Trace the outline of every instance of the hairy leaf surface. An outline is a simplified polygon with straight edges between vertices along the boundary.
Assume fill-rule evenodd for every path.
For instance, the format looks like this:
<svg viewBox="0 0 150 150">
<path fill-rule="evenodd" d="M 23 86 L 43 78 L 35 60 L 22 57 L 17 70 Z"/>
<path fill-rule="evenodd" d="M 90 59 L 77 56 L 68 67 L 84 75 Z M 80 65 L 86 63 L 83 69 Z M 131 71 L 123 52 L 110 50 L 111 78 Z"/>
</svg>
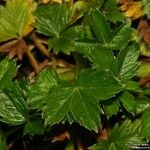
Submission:
<svg viewBox="0 0 150 150">
<path fill-rule="evenodd" d="M 139 52 L 139 46 L 135 43 L 131 45 L 131 46 L 123 48 L 120 52 L 120 53 L 118 57 L 118 75 L 120 79 L 124 82 L 125 82 L 130 79 L 134 76 L 135 76 L 138 65 L 137 58 L 138 60 Z"/>
<path fill-rule="evenodd" d="M 116 31 L 112 34 L 112 38 L 108 44 L 108 48 L 109 46 L 110 48 L 116 50 L 120 50 L 125 44 L 126 46 L 130 38 L 132 32 L 130 31 L 132 31 L 130 27 L 131 23 L 130 21 L 127 21 L 121 25 L 117 30 L 118 31 Z"/>
<path fill-rule="evenodd" d="M 111 97 L 115 94 L 119 92 L 121 90 L 121 86 L 116 79 L 113 78 L 109 73 L 105 72 L 99 72 L 91 70 L 87 70 L 89 71 L 84 71 L 77 79 L 74 84 L 67 82 L 63 81 L 53 87 L 48 94 L 45 101 L 46 104 L 43 109 L 43 116 L 47 124 L 54 125 L 52 124 L 58 123 L 63 120 L 65 116 L 67 116 L 69 112 L 77 122 L 89 129 L 97 131 L 98 128 L 100 124 L 100 115 L 99 117 L 100 112 L 98 104 L 98 100 L 105 100 Z"/>
</svg>

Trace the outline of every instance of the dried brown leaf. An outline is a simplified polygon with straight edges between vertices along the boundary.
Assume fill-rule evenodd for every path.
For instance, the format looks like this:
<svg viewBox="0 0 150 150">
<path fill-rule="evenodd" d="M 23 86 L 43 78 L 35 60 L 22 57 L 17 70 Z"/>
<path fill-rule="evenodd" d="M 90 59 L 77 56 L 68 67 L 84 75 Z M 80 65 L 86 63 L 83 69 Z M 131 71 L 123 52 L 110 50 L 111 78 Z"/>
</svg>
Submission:
<svg viewBox="0 0 150 150">
<path fill-rule="evenodd" d="M 137 19 L 143 16 L 142 3 L 141 1 L 133 2 L 127 2 L 129 1 L 123 2 L 122 0 L 122 4 L 123 4 L 120 8 L 120 10 L 124 12 L 125 16 L 130 18 L 134 20 L 135 19 Z"/>
<path fill-rule="evenodd" d="M 100 131 L 99 135 L 100 134 L 99 138 L 102 140 L 107 140 L 108 138 L 108 133 L 107 129 L 103 129 L 102 131 Z"/>
<path fill-rule="evenodd" d="M 21 61 L 23 57 L 23 55 L 24 55 L 27 48 L 27 47 L 26 43 L 22 40 L 19 41 L 7 49 L 9 49 L 8 57 L 11 59 L 15 57 L 18 57 Z"/>
<path fill-rule="evenodd" d="M 149 25 L 148 20 L 142 19 L 139 24 L 138 26 L 139 34 L 140 32 L 140 37 L 143 38 L 146 43 L 150 44 L 150 23 Z"/>
<path fill-rule="evenodd" d="M 52 138 L 52 143 L 59 142 L 66 140 L 69 140 L 70 139 L 70 135 L 68 131 L 64 131 L 66 132 L 59 134 L 59 135 Z"/>
</svg>

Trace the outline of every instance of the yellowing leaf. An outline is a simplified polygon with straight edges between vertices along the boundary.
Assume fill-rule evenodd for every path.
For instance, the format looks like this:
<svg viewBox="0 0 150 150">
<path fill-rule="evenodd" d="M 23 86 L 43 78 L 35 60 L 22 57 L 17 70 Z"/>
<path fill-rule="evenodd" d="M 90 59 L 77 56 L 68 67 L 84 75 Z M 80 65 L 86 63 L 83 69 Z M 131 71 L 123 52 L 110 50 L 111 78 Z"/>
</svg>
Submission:
<svg viewBox="0 0 150 150">
<path fill-rule="evenodd" d="M 72 0 L 41 0 L 41 4 L 42 3 L 46 4 L 51 2 L 52 3 L 57 3 L 62 4 L 64 2 L 70 2 L 71 4 Z"/>
<path fill-rule="evenodd" d="M 17 38 L 21 38 L 25 36 L 30 32 L 33 30 L 32 24 L 34 21 L 34 17 L 33 19 L 32 12 L 33 12 L 35 8 L 35 2 L 34 4 L 33 0 L 7 0 L 6 2 L 6 6 L 1 6 L 0 9 L 0 42 L 1 42 Z"/>
<path fill-rule="evenodd" d="M 125 12 L 125 16 L 128 17 L 133 18 L 131 19 L 136 19 L 142 16 L 143 14 L 142 7 L 142 3 L 138 1 L 139 2 L 128 2 L 122 5 L 120 9 L 122 9 L 120 10 Z"/>
</svg>

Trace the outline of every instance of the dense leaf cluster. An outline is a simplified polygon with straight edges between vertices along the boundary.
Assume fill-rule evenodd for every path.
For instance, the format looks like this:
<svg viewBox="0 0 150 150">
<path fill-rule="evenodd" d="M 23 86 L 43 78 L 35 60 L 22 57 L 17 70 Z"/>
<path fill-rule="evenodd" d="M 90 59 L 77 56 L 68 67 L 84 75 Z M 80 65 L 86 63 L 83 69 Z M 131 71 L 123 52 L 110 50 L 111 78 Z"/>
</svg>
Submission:
<svg viewBox="0 0 150 150">
<path fill-rule="evenodd" d="M 71 124 L 76 123 L 91 131 L 98 133 L 105 128 L 109 131 L 106 139 L 100 139 L 96 145 L 89 149 L 96 150 L 112 149 L 123 150 L 131 149 L 132 144 L 147 143 L 150 139 L 150 92 L 149 88 L 141 88 L 136 77 L 137 71 L 140 64 L 138 60 L 139 56 L 139 43 L 132 38 L 132 34 L 131 21 L 123 16 L 120 12 L 116 4 L 115 0 L 107 0 L 106 2 L 93 0 L 81 1 L 77 1 L 74 5 L 62 4 L 37 4 L 29 0 L 8 0 L 5 6 L 0 6 L 0 42 L 26 38 L 31 31 L 48 39 L 48 50 L 58 57 L 61 52 L 73 59 L 72 54 L 75 58 L 76 66 L 73 76 L 65 78 L 61 75 L 55 67 L 43 70 L 36 76 L 33 82 L 26 79 L 17 79 L 18 67 L 16 60 L 10 60 L 7 58 L 1 59 L 0 64 L 0 121 L 10 125 L 19 125 L 24 127 L 24 134 L 42 134 L 53 125 L 63 123 L 67 123 Z M 5 140 L 3 134 L 0 130 L 0 146 L 5 150 Z M 111 119 L 118 115 L 118 120 L 113 126 L 113 122 L 110 126 L 105 125 L 111 123 Z M 149 18 L 148 8 L 146 6 L 144 10 Z M 77 60 L 75 56 L 79 56 Z M 146 1 L 143 1 L 145 6 Z M 83 64 L 86 60 L 86 65 Z"/>
</svg>

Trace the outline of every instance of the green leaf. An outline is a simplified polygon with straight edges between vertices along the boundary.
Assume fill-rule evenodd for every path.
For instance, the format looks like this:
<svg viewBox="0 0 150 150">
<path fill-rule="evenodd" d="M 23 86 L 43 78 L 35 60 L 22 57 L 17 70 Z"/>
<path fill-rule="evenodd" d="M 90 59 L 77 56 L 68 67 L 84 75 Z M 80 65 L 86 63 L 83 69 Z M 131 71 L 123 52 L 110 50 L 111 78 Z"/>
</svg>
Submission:
<svg viewBox="0 0 150 150">
<path fill-rule="evenodd" d="M 143 41 L 141 42 L 140 40 L 140 52 L 142 56 L 150 57 L 150 44 L 147 43 Z"/>
<path fill-rule="evenodd" d="M 109 49 L 105 47 L 100 44 L 96 43 L 95 44 L 93 43 L 82 43 L 78 42 L 80 43 L 76 43 L 76 48 L 78 52 L 83 53 L 84 53 L 86 57 L 88 57 L 93 64 L 98 70 L 103 71 L 109 71 L 113 73 L 115 76 L 117 72 L 117 60 L 112 51 Z"/>
<path fill-rule="evenodd" d="M 149 95 L 150 97 L 150 88 L 148 88 L 144 90 L 144 94 L 147 95 Z"/>
<path fill-rule="evenodd" d="M 131 22 L 129 21 L 127 21 L 121 25 L 117 30 L 117 32 L 116 30 L 114 34 L 113 32 L 113 36 L 112 38 L 108 44 L 105 44 L 110 48 L 116 50 L 120 50 L 123 46 L 127 44 L 130 38 L 130 36 L 132 32 L 131 27 L 130 29 Z"/>
<path fill-rule="evenodd" d="M 38 32 L 43 34 L 49 37 L 51 37 L 49 40 L 49 49 L 53 49 L 57 54 L 60 51 L 62 51 L 67 54 L 68 54 L 72 51 L 74 51 L 74 41 L 79 39 L 83 36 L 84 32 L 83 26 L 79 26 L 77 25 L 69 27 L 72 24 L 73 10 L 66 5 L 54 4 L 52 5 L 43 5 L 39 6 L 35 13 L 35 14 L 37 18 L 35 25 L 35 28 L 36 26 Z"/>
<path fill-rule="evenodd" d="M 43 116 L 45 120 L 46 124 L 48 124 L 52 125 L 56 123 L 59 123 L 70 111 L 71 113 L 77 122 L 89 129 L 97 131 L 100 124 L 99 108 L 97 103 L 96 102 L 93 98 L 88 96 L 78 89 L 78 87 L 66 83 L 62 83 L 62 84 L 58 86 L 53 88 L 53 89 L 47 98 L 46 102 L 46 106 L 43 109 Z"/>
<path fill-rule="evenodd" d="M 106 100 L 112 97 L 116 94 L 122 90 L 122 86 L 117 79 L 116 79 L 108 72 L 102 72 L 90 70 L 86 70 L 88 71 L 84 71 L 82 75 L 78 77 L 77 81 L 76 81 L 79 86 L 83 88 L 86 93 L 90 96 L 91 96 L 96 99 L 105 100 Z"/>
<path fill-rule="evenodd" d="M 87 3 L 88 7 L 87 6 L 89 12 L 89 9 L 92 10 L 96 8 L 98 9 L 102 7 L 104 2 L 104 0 L 87 0 L 88 5 Z"/>
<path fill-rule="evenodd" d="M 58 53 L 60 51 L 64 51 L 62 52 L 69 54 L 72 50 L 73 52 L 75 48 L 74 43 L 75 40 L 79 40 L 82 36 L 83 33 L 84 35 L 83 31 L 83 27 L 81 26 L 73 26 L 61 33 L 60 37 L 56 37 L 49 39 L 49 49 L 54 49 L 55 53 Z"/>
<path fill-rule="evenodd" d="M 44 133 L 44 124 L 42 120 L 39 119 L 41 118 L 35 118 L 37 119 L 33 118 L 35 119 L 30 119 L 25 125 L 24 130 L 24 134 L 36 135 L 34 134 L 39 135 L 40 135 Z"/>
<path fill-rule="evenodd" d="M 150 76 L 150 63 L 148 62 L 141 62 L 139 69 L 137 73 L 137 76 L 141 78 L 148 77 Z"/>
<path fill-rule="evenodd" d="M 53 124 L 58 123 L 64 119 L 64 117 L 68 115 L 68 113 L 72 113 L 71 114 L 75 120 L 76 121 L 88 129 L 97 131 L 100 125 L 100 112 L 97 100 L 100 99 L 104 100 L 109 98 L 113 96 L 121 90 L 121 86 L 116 79 L 113 78 L 109 73 L 105 72 L 98 72 L 91 70 L 87 70 L 82 73 L 77 79 L 74 83 L 66 82 L 62 81 L 57 85 L 52 88 L 49 93 L 45 100 L 45 105 L 43 108 L 43 117 L 45 120 L 46 124 L 55 125 Z"/>
<path fill-rule="evenodd" d="M 17 69 L 16 63 L 15 61 L 11 61 L 7 59 L 3 59 L 5 60 L 0 61 L 0 88 L 4 88 L 9 87 L 12 83 L 12 79 L 16 73 Z"/>
<path fill-rule="evenodd" d="M 143 97 L 145 98 L 140 98 L 136 100 L 136 114 L 140 114 L 144 112 L 146 109 L 150 108 L 150 99 L 148 98 Z"/>
<path fill-rule="evenodd" d="M 120 52 L 120 53 L 118 57 L 118 75 L 120 79 L 124 82 L 126 82 L 131 79 L 131 78 L 135 76 L 137 70 L 138 64 L 137 60 L 139 56 L 139 48 L 138 44 L 134 43 L 131 46 L 123 48 Z"/>
<path fill-rule="evenodd" d="M 59 78 L 57 74 L 56 73 L 56 72 L 50 70 L 46 71 L 46 70 L 42 72 L 41 72 L 38 76 L 34 84 L 30 86 L 29 92 L 28 95 L 28 101 L 27 101 L 29 105 L 31 105 L 33 109 L 36 108 L 41 108 L 43 106 L 44 100 L 45 97 L 51 88 L 52 87 L 55 85 L 57 85 L 57 83 L 59 80 Z"/>
<path fill-rule="evenodd" d="M 104 110 L 108 118 L 112 117 L 112 116 L 117 114 L 119 111 L 119 104 L 117 100 L 115 99 L 116 100 L 108 101 L 105 103 L 104 104 Z"/>
<path fill-rule="evenodd" d="M 127 90 L 137 92 L 141 92 L 142 90 L 138 82 L 134 81 L 128 81 L 125 85 L 124 89 Z"/>
<path fill-rule="evenodd" d="M 141 132 L 143 136 L 149 139 L 150 139 L 150 106 L 144 113 L 142 116 L 141 123 L 141 128 L 142 128 Z"/>
<path fill-rule="evenodd" d="M 36 10 L 35 14 L 37 18 L 35 23 L 35 27 L 36 27 L 38 32 L 47 36 L 54 37 L 59 37 L 61 32 L 62 32 L 69 26 L 71 22 L 72 16 L 73 15 L 71 10 L 66 5 L 54 4 L 52 5 L 42 5 L 38 6 L 37 10 Z"/>
<path fill-rule="evenodd" d="M 3 135 L 5 134 L 0 131 L 0 146 L 1 150 L 8 150 L 6 142 L 6 137 Z"/>
<path fill-rule="evenodd" d="M 117 61 L 113 53 L 110 49 L 100 46 L 98 47 L 97 47 L 93 50 L 91 52 L 89 56 L 89 57 L 91 61 L 96 67 L 98 69 L 101 71 L 105 71 L 108 70 L 112 72 L 114 74 L 116 74 L 117 70 L 117 64 L 116 60 Z"/>
<path fill-rule="evenodd" d="M 26 35 L 32 30 L 32 26 L 31 25 L 33 20 L 32 13 L 35 8 L 35 6 L 32 0 L 7 0 L 6 2 L 6 6 L 0 6 L 0 42 L 6 41 L 9 40 L 16 38 L 22 37 Z"/>
<path fill-rule="evenodd" d="M 98 49 L 98 47 L 102 47 L 103 46 L 99 43 L 93 42 L 94 41 L 90 42 L 92 41 L 88 41 L 84 42 L 75 42 L 74 44 L 76 48 L 75 50 L 80 53 L 83 53 L 85 57 L 89 57 L 93 50 L 94 52 L 94 49 Z"/>
<path fill-rule="evenodd" d="M 150 4 L 149 0 L 142 0 L 143 5 L 144 7 L 143 12 L 144 10 L 144 14 L 146 14 L 149 20 L 150 18 Z"/>
<path fill-rule="evenodd" d="M 119 11 L 119 6 L 118 8 L 116 0 L 106 0 L 106 2 L 104 4 L 103 8 L 103 12 L 104 12 L 107 19 L 108 20 L 114 23 L 118 22 L 123 21 L 124 17 L 122 13 Z"/>
<path fill-rule="evenodd" d="M 74 143 L 72 142 L 68 142 L 66 145 L 65 149 L 63 150 L 74 150 Z"/>
<path fill-rule="evenodd" d="M 110 132 L 110 134 L 108 138 L 108 140 L 100 140 L 98 144 L 94 145 L 90 150 L 121 150 L 130 150 L 130 146 L 129 148 L 128 144 L 138 144 L 142 142 L 142 138 L 140 134 L 140 122 L 138 121 L 136 121 L 132 123 L 131 121 L 127 120 L 120 126 L 116 125 Z"/>
<path fill-rule="evenodd" d="M 128 92 L 124 92 L 120 97 L 120 101 L 121 101 L 123 106 L 124 106 L 127 111 L 134 114 L 136 110 L 136 103 L 133 95 Z"/>
<path fill-rule="evenodd" d="M 1 90 L 0 91 L 0 120 L 3 122 L 14 125 L 18 125 L 24 123 L 26 120 L 28 113 L 27 105 L 26 104 L 25 100 L 25 96 L 22 90 L 18 85 L 19 84 L 15 83 L 9 89 Z"/>
<path fill-rule="evenodd" d="M 109 41 L 110 37 L 110 30 L 104 16 L 103 15 L 98 9 L 96 9 L 92 11 L 90 15 L 90 24 L 93 31 L 95 35 L 99 42 L 103 43 L 107 43 Z"/>
</svg>

